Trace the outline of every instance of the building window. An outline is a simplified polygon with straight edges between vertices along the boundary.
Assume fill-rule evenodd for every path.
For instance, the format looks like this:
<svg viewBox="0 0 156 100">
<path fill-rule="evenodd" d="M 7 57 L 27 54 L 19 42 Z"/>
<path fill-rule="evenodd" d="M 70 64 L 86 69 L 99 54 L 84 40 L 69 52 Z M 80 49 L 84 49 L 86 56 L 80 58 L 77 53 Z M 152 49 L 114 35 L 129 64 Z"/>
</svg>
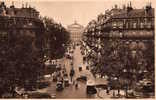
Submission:
<svg viewBox="0 0 156 100">
<path fill-rule="evenodd" d="M 8 33 L 6 32 L 0 32 L 0 40 L 6 40 L 8 37 Z"/>
<path fill-rule="evenodd" d="M 126 23 L 126 27 L 128 30 L 129 26 L 129 22 Z"/>
<path fill-rule="evenodd" d="M 140 28 L 144 28 L 144 23 L 142 21 L 140 24 Z"/>
<path fill-rule="evenodd" d="M 116 28 L 117 27 L 117 23 L 115 22 L 112 23 L 113 28 Z"/>
<path fill-rule="evenodd" d="M 137 23 L 135 22 L 134 21 L 133 26 L 134 29 L 137 28 Z"/>
<path fill-rule="evenodd" d="M 147 22 L 147 26 L 146 24 L 147 28 L 151 28 L 151 22 Z"/>
<path fill-rule="evenodd" d="M 152 28 L 154 28 L 154 22 L 155 24 L 154 18 L 152 18 L 151 25 Z"/>
<path fill-rule="evenodd" d="M 123 34 L 122 32 L 119 32 L 119 37 L 122 38 Z"/>
<path fill-rule="evenodd" d="M 123 28 L 123 22 L 119 22 L 119 28 Z"/>
</svg>

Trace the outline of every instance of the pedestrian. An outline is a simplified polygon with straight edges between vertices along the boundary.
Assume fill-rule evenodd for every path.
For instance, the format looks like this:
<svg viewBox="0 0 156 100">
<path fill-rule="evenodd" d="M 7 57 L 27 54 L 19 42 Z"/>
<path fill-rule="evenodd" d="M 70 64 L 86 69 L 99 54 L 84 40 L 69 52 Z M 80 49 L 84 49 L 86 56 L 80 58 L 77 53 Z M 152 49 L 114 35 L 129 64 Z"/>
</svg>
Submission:
<svg viewBox="0 0 156 100">
<path fill-rule="evenodd" d="M 62 75 L 64 75 L 65 71 L 63 69 L 62 71 Z"/>
<path fill-rule="evenodd" d="M 72 83 L 72 79 L 75 73 L 74 68 L 73 70 L 73 66 L 71 70 L 70 71 L 70 75 L 71 81 Z"/>
<path fill-rule="evenodd" d="M 63 84 L 63 77 L 61 75 L 60 80 Z"/>
<path fill-rule="evenodd" d="M 78 89 L 78 83 L 79 82 L 75 81 L 75 88 Z"/>
<path fill-rule="evenodd" d="M 108 89 L 106 89 L 106 93 L 108 94 Z"/>
<path fill-rule="evenodd" d="M 115 91 L 113 91 L 113 97 L 115 97 Z"/>
<path fill-rule="evenodd" d="M 118 96 L 120 96 L 120 89 L 118 89 Z"/>
<path fill-rule="evenodd" d="M 70 79 L 72 83 L 72 76 L 70 76 Z"/>
<path fill-rule="evenodd" d="M 110 87 L 107 87 L 106 93 L 109 95 Z"/>
<path fill-rule="evenodd" d="M 58 77 L 62 76 L 61 75 L 61 72 L 59 70 L 58 72 Z"/>
</svg>

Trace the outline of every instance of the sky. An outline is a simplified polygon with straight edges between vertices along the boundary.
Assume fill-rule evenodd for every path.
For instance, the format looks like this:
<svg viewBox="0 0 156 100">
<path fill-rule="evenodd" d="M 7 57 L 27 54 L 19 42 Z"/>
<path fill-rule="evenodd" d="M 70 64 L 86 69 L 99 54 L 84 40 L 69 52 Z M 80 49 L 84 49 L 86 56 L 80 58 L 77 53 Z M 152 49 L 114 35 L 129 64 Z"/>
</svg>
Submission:
<svg viewBox="0 0 156 100">
<path fill-rule="evenodd" d="M 86 26 L 89 22 L 90 21 L 97 18 L 97 15 L 101 13 L 104 13 L 106 9 L 111 9 L 116 3 L 121 9 L 123 4 L 127 4 L 130 1 L 132 2 L 132 6 L 136 8 L 143 8 L 146 4 L 149 1 L 153 2 L 152 3 L 152 5 L 156 5 L 155 4 L 154 0 L 57 0 L 58 1 L 54 0 L 0 0 L 1 1 L 6 1 L 6 3 L 8 6 L 13 3 L 11 2 L 14 1 L 14 5 L 17 7 L 22 7 L 22 3 L 26 4 L 27 1 L 29 6 L 30 5 L 32 6 L 30 7 L 35 7 L 40 13 L 41 16 L 47 16 L 54 19 L 57 23 L 61 23 L 62 25 L 66 27 L 71 24 L 75 22 L 73 21 L 77 21 L 80 24 L 84 26 Z"/>
</svg>

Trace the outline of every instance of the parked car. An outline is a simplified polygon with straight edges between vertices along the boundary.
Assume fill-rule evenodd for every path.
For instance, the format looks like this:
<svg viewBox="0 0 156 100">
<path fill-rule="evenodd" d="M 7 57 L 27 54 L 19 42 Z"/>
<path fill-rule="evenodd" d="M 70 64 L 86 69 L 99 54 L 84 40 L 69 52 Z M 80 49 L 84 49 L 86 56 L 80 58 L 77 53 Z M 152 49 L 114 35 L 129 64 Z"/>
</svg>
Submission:
<svg viewBox="0 0 156 100">
<path fill-rule="evenodd" d="M 150 92 L 154 92 L 154 84 L 153 86 L 150 82 L 149 84 L 143 86 L 142 88 L 143 92 L 148 92 L 149 93 Z"/>
<path fill-rule="evenodd" d="M 63 84 L 62 82 L 58 81 L 56 85 L 56 90 L 59 91 L 63 90 L 64 89 Z"/>
<path fill-rule="evenodd" d="M 87 84 L 86 90 L 87 94 L 96 94 L 97 92 L 95 85 L 93 80 L 89 80 L 88 79 Z"/>
<path fill-rule="evenodd" d="M 64 84 L 65 88 L 67 86 L 69 86 L 69 81 L 68 77 L 64 77 Z"/>
<path fill-rule="evenodd" d="M 155 92 L 154 91 L 154 84 L 150 81 L 146 79 L 143 79 L 145 80 L 141 80 L 138 84 L 138 87 L 141 87 L 136 89 L 139 90 L 145 93 Z"/>
</svg>

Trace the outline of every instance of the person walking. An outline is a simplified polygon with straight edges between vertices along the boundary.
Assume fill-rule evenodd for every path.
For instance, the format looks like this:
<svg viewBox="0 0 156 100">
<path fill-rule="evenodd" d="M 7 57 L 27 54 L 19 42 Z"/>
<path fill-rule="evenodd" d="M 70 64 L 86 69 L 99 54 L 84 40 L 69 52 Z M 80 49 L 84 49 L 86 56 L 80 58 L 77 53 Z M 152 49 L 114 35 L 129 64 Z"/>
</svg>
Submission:
<svg viewBox="0 0 156 100">
<path fill-rule="evenodd" d="M 78 89 L 78 83 L 79 82 L 75 81 L 75 88 Z"/>
<path fill-rule="evenodd" d="M 106 92 L 109 96 L 110 87 L 108 85 Z"/>
<path fill-rule="evenodd" d="M 70 73 L 71 83 L 73 78 L 73 77 L 75 73 L 74 68 L 73 70 L 73 66 L 71 70 L 70 69 Z"/>
<path fill-rule="evenodd" d="M 115 90 L 113 90 L 113 97 L 115 97 Z"/>
</svg>

